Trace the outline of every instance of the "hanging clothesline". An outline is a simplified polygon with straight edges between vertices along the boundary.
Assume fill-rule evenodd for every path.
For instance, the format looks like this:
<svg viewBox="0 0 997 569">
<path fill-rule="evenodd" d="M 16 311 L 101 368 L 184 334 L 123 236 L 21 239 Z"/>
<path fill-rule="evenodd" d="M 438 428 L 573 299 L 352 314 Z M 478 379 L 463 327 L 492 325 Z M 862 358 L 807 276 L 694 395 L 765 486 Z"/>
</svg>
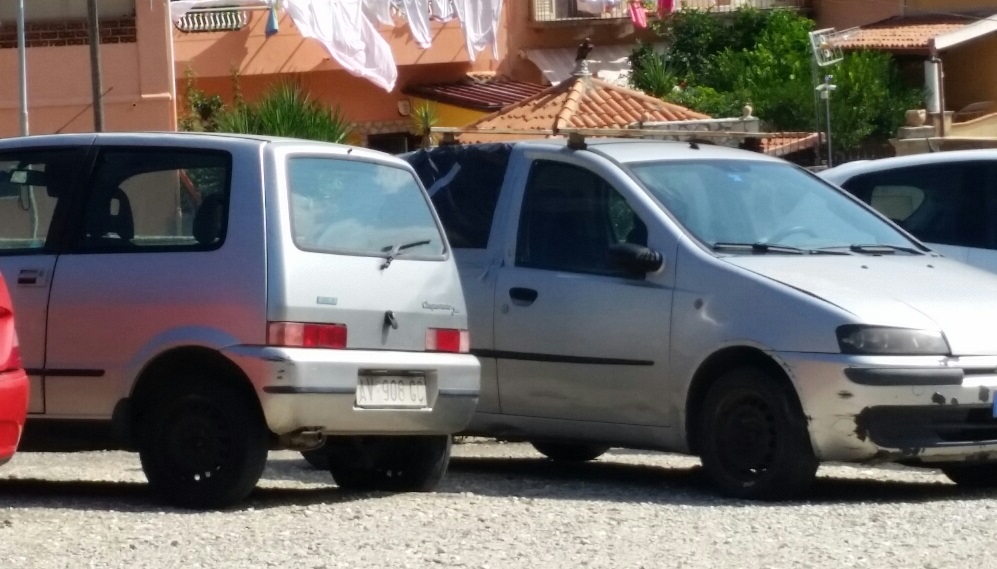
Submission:
<svg viewBox="0 0 997 569">
<path fill-rule="evenodd" d="M 395 25 L 395 16 L 406 19 L 417 45 L 426 50 L 432 45 L 430 21 L 459 20 L 466 39 L 467 52 L 472 60 L 490 44 L 497 58 L 497 33 L 504 0 L 170 0 L 170 13 L 174 22 L 193 12 L 230 10 L 239 11 L 269 10 L 270 14 L 267 29 L 267 36 L 277 33 L 277 10 L 282 9 L 291 19 L 302 35 L 320 42 L 331 56 L 351 74 L 368 79 L 389 92 L 393 90 L 397 77 L 397 68 L 390 46 L 378 30 L 379 25 Z"/>
</svg>

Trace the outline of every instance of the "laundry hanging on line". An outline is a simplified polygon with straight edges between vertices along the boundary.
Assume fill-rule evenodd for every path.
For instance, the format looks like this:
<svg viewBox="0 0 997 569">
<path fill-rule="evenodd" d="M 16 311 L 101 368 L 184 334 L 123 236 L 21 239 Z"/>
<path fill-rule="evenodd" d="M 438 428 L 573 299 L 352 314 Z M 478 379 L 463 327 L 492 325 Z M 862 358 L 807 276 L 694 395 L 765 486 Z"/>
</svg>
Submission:
<svg viewBox="0 0 997 569">
<path fill-rule="evenodd" d="M 270 9 L 266 29 L 267 38 L 278 32 L 277 9 L 284 9 L 303 36 L 318 40 L 336 61 L 352 74 L 367 78 L 390 92 L 397 78 L 397 69 L 390 46 L 376 28 L 381 25 L 395 25 L 394 14 L 401 14 L 407 20 L 414 39 L 423 50 L 431 47 L 432 39 L 430 20 L 445 21 L 457 18 L 465 35 L 467 49 L 472 62 L 487 45 L 492 45 L 494 56 L 498 56 L 498 27 L 504 0 L 171 0 L 170 5 L 171 18 L 176 22 L 194 8 L 233 7 L 261 7 Z M 341 18 L 335 22 L 323 21 L 330 18 Z M 621 0 L 598 0 L 602 2 L 618 2 Z"/>
<path fill-rule="evenodd" d="M 476 54 L 489 45 L 493 47 L 493 55 L 498 58 L 498 41 L 497 34 L 504 0 L 453 0 L 453 5 L 465 35 L 467 50 L 472 61 L 476 60 Z"/>
<path fill-rule="evenodd" d="M 314 39 L 323 45 L 331 56 L 351 74 L 368 79 L 389 92 L 393 90 L 397 79 L 397 69 L 390 46 L 374 25 L 364 14 L 361 0 L 283 0 L 284 9 L 294 22 L 302 36 Z"/>
<path fill-rule="evenodd" d="M 642 0 L 630 0 L 629 9 L 631 19 L 635 27 L 641 29 L 648 28 L 647 18 L 646 9 L 643 4 Z"/>
</svg>

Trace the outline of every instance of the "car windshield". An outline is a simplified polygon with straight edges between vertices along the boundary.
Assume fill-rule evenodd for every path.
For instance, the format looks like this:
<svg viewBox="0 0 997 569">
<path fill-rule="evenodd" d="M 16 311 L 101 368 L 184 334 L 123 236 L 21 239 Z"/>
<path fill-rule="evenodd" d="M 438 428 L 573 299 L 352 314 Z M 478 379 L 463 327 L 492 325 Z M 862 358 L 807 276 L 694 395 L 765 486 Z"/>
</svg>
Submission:
<svg viewBox="0 0 997 569">
<path fill-rule="evenodd" d="M 702 243 L 717 250 L 753 253 L 782 253 L 842 249 L 851 253 L 917 252 L 913 243 L 887 223 L 841 193 L 795 166 L 785 163 L 736 160 L 643 161 L 629 165 L 631 172 L 680 223 Z"/>
<path fill-rule="evenodd" d="M 293 157 L 288 160 L 288 179 L 294 242 L 300 249 L 388 257 L 438 257 L 444 253 L 444 241 L 431 211 L 429 203 L 413 174 L 405 169 L 377 163 L 333 158 Z"/>
</svg>

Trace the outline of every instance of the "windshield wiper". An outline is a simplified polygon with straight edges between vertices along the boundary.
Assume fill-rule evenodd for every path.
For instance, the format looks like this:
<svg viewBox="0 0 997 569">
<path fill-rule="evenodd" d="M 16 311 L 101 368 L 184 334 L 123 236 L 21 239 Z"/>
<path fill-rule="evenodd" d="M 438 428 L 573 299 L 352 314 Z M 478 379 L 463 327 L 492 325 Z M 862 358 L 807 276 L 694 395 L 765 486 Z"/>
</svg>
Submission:
<svg viewBox="0 0 997 569">
<path fill-rule="evenodd" d="M 382 248 L 381 251 L 388 253 L 385 262 L 381 265 L 381 270 L 387 269 L 396 256 L 402 251 L 407 249 L 430 244 L 432 240 L 421 240 L 407 243 L 391 245 Z"/>
<path fill-rule="evenodd" d="M 911 247 L 883 244 L 853 244 L 848 246 L 832 247 L 828 247 L 820 249 L 822 251 L 829 251 L 846 249 L 854 253 L 873 255 L 893 254 L 899 252 L 907 253 L 921 256 L 924 252 Z"/>
<path fill-rule="evenodd" d="M 785 245 L 771 244 L 761 242 L 749 243 L 721 242 L 717 242 L 712 245 L 712 249 L 716 251 L 729 250 L 739 250 L 750 251 L 754 253 L 767 253 L 772 252 L 776 253 L 797 254 L 807 254 L 809 251 L 795 247 Z"/>
</svg>

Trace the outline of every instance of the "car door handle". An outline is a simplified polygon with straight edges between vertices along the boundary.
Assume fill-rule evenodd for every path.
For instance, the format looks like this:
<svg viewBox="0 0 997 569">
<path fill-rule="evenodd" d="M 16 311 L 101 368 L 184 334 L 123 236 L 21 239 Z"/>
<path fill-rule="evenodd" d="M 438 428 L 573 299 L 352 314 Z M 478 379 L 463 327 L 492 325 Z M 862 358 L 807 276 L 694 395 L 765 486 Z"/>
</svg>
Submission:
<svg viewBox="0 0 997 569">
<path fill-rule="evenodd" d="M 509 290 L 510 299 L 529 305 L 533 303 L 538 298 L 538 291 L 529 288 L 515 287 Z"/>
<path fill-rule="evenodd" d="M 17 285 L 22 286 L 45 286 L 45 271 L 38 269 L 21 269 L 18 274 L 17 281 Z"/>
</svg>

